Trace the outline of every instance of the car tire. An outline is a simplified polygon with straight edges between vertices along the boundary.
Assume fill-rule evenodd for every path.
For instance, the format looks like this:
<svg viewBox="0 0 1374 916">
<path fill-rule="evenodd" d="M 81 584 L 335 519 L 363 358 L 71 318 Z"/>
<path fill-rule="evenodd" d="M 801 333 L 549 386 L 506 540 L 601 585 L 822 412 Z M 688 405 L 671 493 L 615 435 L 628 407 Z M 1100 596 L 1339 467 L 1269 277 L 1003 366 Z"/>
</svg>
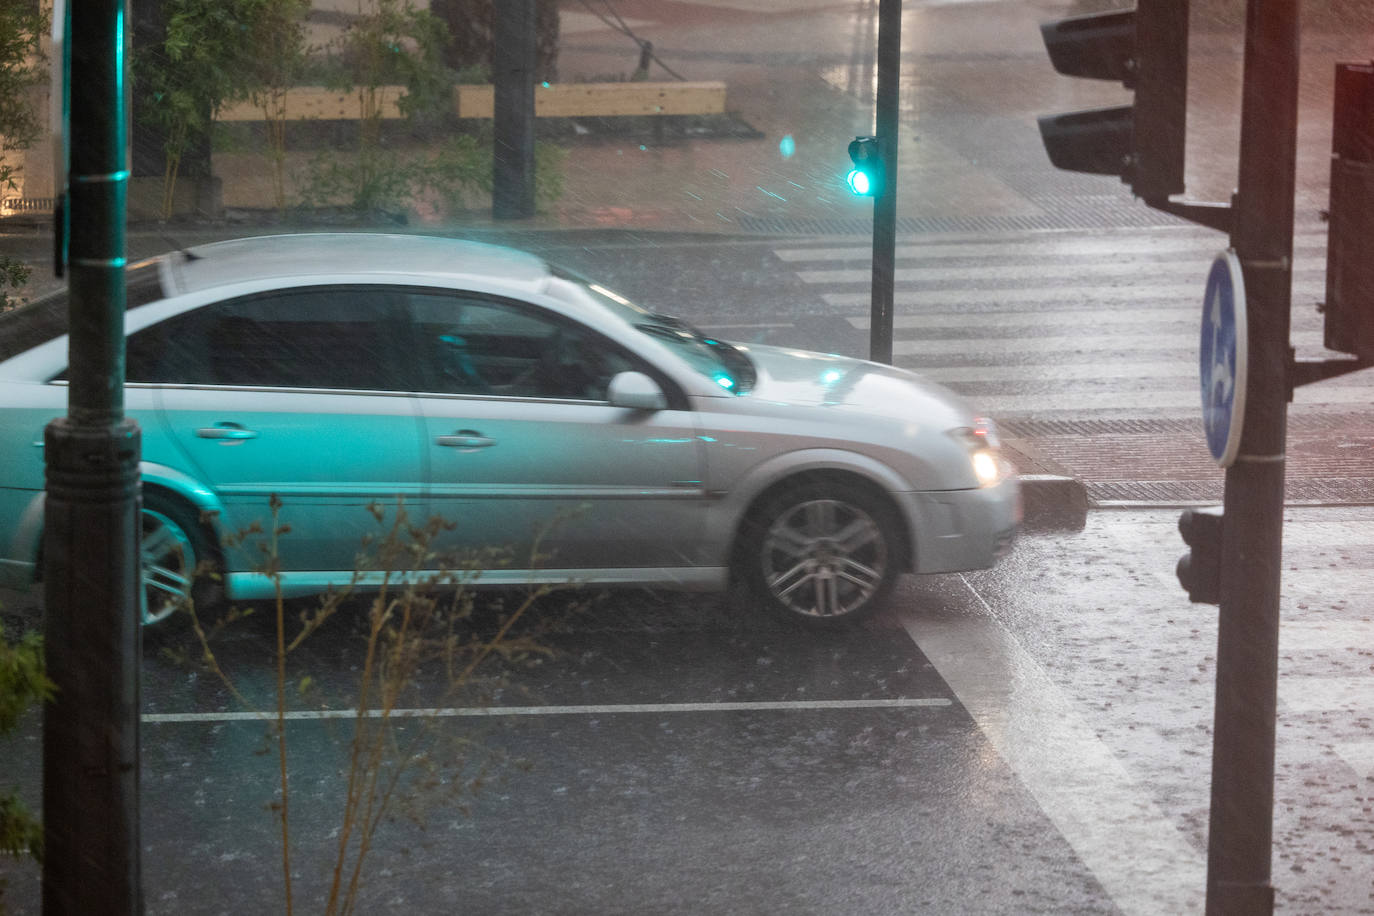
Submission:
<svg viewBox="0 0 1374 916">
<path fill-rule="evenodd" d="M 196 510 L 179 500 L 157 491 L 145 491 L 142 504 L 140 553 L 141 581 L 139 612 L 142 626 L 163 629 L 174 626 L 176 621 L 189 623 L 188 609 L 192 600 L 198 615 L 211 610 L 223 600 L 220 556 Z"/>
<path fill-rule="evenodd" d="M 750 515 L 742 530 L 738 556 L 743 580 L 755 599 L 783 618 L 811 627 L 831 627 L 851 623 L 869 616 L 884 603 L 899 575 L 902 537 L 891 505 L 865 488 L 844 482 L 815 481 L 784 488 L 765 499 Z"/>
</svg>

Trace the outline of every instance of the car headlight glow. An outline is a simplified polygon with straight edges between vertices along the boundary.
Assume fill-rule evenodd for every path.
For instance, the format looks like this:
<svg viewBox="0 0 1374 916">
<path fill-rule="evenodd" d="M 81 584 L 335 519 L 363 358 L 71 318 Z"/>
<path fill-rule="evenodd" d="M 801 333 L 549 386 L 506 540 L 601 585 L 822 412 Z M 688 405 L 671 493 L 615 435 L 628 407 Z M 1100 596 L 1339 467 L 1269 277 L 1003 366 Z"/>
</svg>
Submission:
<svg viewBox="0 0 1374 916">
<path fill-rule="evenodd" d="M 960 441 L 968 450 L 972 472 L 980 487 L 991 487 L 997 485 L 1007 476 L 1008 466 L 999 458 L 1000 440 L 995 424 L 990 418 L 976 418 L 972 427 L 961 427 L 949 430 L 949 434 Z"/>
<path fill-rule="evenodd" d="M 984 450 L 973 453 L 971 457 L 972 468 L 981 487 L 994 486 L 1001 478 L 1000 461 L 989 451 Z"/>
</svg>

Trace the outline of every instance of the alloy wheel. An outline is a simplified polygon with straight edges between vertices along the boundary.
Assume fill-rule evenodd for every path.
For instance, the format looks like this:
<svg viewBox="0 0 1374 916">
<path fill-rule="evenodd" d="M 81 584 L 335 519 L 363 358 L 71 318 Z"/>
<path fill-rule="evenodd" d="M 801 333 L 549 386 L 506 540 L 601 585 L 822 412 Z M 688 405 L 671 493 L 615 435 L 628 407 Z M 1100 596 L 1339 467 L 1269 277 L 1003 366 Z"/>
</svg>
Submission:
<svg viewBox="0 0 1374 916">
<path fill-rule="evenodd" d="M 842 618 L 864 609 L 884 585 L 889 576 L 888 542 L 880 525 L 868 511 L 847 501 L 832 498 L 814 498 L 801 501 L 776 516 L 766 531 L 761 550 L 763 580 L 771 596 L 788 611 L 810 618 Z"/>
<path fill-rule="evenodd" d="M 140 618 L 144 626 L 160 623 L 190 603 L 197 556 L 191 537 L 175 520 L 159 511 L 145 507 L 142 512 L 141 566 L 142 572 L 142 585 L 140 603 Z"/>
</svg>

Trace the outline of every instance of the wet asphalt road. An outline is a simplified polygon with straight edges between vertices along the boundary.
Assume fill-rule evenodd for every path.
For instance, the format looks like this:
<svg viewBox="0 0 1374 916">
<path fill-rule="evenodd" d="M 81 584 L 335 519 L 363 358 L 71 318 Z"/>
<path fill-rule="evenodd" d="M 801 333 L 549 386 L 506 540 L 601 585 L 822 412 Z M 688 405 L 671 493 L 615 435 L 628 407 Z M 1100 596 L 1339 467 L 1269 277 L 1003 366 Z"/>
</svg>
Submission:
<svg viewBox="0 0 1374 916">
<path fill-rule="evenodd" d="M 1138 510 L 1094 511 L 1085 531 L 1024 538 L 1010 560 L 990 572 L 905 582 L 886 617 L 849 634 L 801 634 L 707 597 L 615 594 L 574 612 L 554 600 L 529 635 L 548 648 L 469 696 L 446 696 L 436 676 L 418 686 L 412 704 L 459 710 L 508 709 L 509 715 L 447 716 L 405 725 L 427 752 L 378 832 L 357 912 L 475 913 L 1197 913 L 1205 859 L 1216 611 L 1186 604 L 1171 571 L 1181 550 L 1168 501 L 1191 495 L 1176 478 L 1195 473 L 1199 443 L 1174 435 L 1165 459 L 1117 475 L 1174 488 Z M 1274 871 L 1279 913 L 1374 913 L 1374 835 L 1369 828 L 1374 772 L 1369 509 L 1329 506 L 1292 510 L 1287 528 Z M 144 709 L 150 718 L 143 729 L 144 874 L 148 913 L 250 913 L 282 910 L 280 847 L 272 812 L 274 767 L 261 723 L 226 716 L 271 706 L 270 628 L 263 617 L 245 622 L 216 645 L 249 706 L 232 699 L 213 675 L 150 644 L 145 653 Z M 1042 76 L 1008 122 L 1008 87 L 1048 68 L 1032 32 L 998 63 L 1006 29 L 992 29 L 972 56 L 942 54 L 934 28 L 954 22 L 954 3 L 917 12 L 932 46 L 918 49 L 905 215 L 1101 209 L 1116 219 L 1132 206 L 1114 180 L 1054 173 L 1038 158 L 1032 114 L 1121 100 L 1120 89 Z M 637 299 L 704 323 L 748 325 L 731 336 L 862 355 L 868 337 L 846 287 L 804 278 L 805 269 L 865 268 L 860 254 L 823 266 L 779 259 L 795 240 L 636 231 L 463 231 L 467 235 L 517 243 L 596 276 Z M 752 76 L 763 26 L 732 31 L 727 49 L 683 47 L 683 58 L 721 62 L 711 74 L 753 94 L 743 116 L 774 139 L 829 86 L 852 98 L 794 162 L 829 181 L 841 136 L 862 129 L 870 75 L 839 58 L 816 75 L 811 51 L 773 66 L 807 90 L 776 102 L 759 90 L 777 79 Z M 306 717 L 291 722 L 294 887 L 301 910 L 319 911 L 333 859 L 350 722 Z M 293 663 L 295 713 L 345 708 L 360 662 L 355 616 L 308 645 Z M 1344 459 L 1369 438 L 1367 380 L 1300 393 L 1299 401 L 1348 394 L 1322 407 L 1343 425 L 1311 477 L 1333 485 L 1355 478 Z M 1234 117 L 1210 110 L 1193 131 L 1224 152 L 1191 161 L 1190 188 L 1214 199 L 1227 193 Z M 1159 378 L 1179 389 L 1195 380 L 1178 354 L 1112 352 L 1085 356 L 1095 365 L 1149 359 L 1155 381 L 1128 381 L 1149 399 Z M 36 802 L 37 721 L 0 746 L 5 771 Z M 1319 123 L 1304 128 L 1300 217 L 1315 219 L 1326 139 Z M 1229 37 L 1203 36 L 1214 58 L 1197 73 L 1210 103 L 1233 78 L 1237 55 Z M 1073 452 L 1092 437 L 1073 426 L 1054 456 L 1098 477 L 1129 464 L 1119 454 Z M 131 257 L 247 230 L 234 226 L 134 234 Z M 37 913 L 35 869 L 1 860 L 12 912 Z M 943 307 L 973 313 L 989 254 L 972 252 L 965 276 L 940 283 L 971 295 Z M 1033 367 L 1016 389 L 1072 405 L 1050 371 Z M 798 168 L 773 163 L 744 190 L 811 181 Z M 1021 23 L 1068 10 L 1049 2 L 1026 12 L 1007 4 L 974 6 Z M 952 374 L 991 359 L 942 353 L 926 362 Z M 4 249 L 46 258 L 46 237 L 7 236 Z M 703 165 L 667 149 L 658 181 L 677 191 L 673 162 Z M 1009 384 L 976 375 L 970 390 L 998 396 Z M 795 217 L 799 209 L 761 197 L 765 216 Z M 1319 77 L 1305 96 L 1311 112 L 1329 104 Z M 604 151 L 578 150 L 572 166 L 595 170 Z M 853 201 L 838 200 L 820 215 L 864 216 Z M 1191 282 L 1161 258 L 1158 282 Z M 1159 438 L 1132 440 L 1130 456 L 1158 451 Z M 1136 294 L 1113 277 L 1099 286 L 1121 285 L 1109 314 Z M 1094 393 L 1121 398 L 1108 381 L 1090 379 Z M 1014 239 L 982 233 L 966 241 L 1000 245 Z M 1075 286 L 1063 273 L 1043 280 L 1044 288 Z M 1085 294 L 1083 311 L 1103 307 L 1102 297 Z M 835 244 L 862 248 L 867 239 L 853 234 Z"/>
<path fill-rule="evenodd" d="M 372 851 L 359 912 L 607 913 L 872 912 L 1116 912 L 1116 908 L 893 616 L 836 635 L 803 632 L 715 599 L 620 592 L 584 603 L 546 598 L 522 634 L 551 651 L 508 665 L 462 697 L 446 697 L 439 677 L 424 680 L 406 705 L 487 709 L 484 718 L 435 718 L 405 723 L 397 732 L 416 779 L 405 779 Z M 143 756 L 144 866 L 148 913 L 273 912 L 283 901 L 272 803 L 275 766 L 261 721 L 225 721 L 224 713 L 243 709 L 213 676 L 166 653 L 187 643 L 175 640 L 145 652 Z M 288 724 L 296 901 L 317 910 L 335 848 L 351 721 L 305 719 Z M 362 660 L 355 616 L 316 637 L 292 662 L 288 680 L 316 679 L 308 696 L 288 695 L 291 709 L 346 708 Z M 220 663 L 252 707 L 272 707 L 271 620 L 246 620 L 215 643 Z M 19 879 L 10 892 L 22 900 L 27 882 Z M 496 618 L 483 616 L 488 637 Z"/>
<path fill-rule="evenodd" d="M 498 665 L 467 694 L 446 694 L 441 676 L 422 677 L 401 705 L 446 710 L 401 724 L 397 734 L 411 767 L 376 834 L 358 912 L 625 913 L 1176 913 L 1200 909 L 1206 836 L 1216 612 L 1186 603 L 1173 580 L 1176 509 L 1094 511 L 1084 531 L 1024 537 L 1013 556 L 990 572 L 904 581 L 886 614 L 863 628 L 835 634 L 800 632 L 718 599 L 623 592 L 578 602 L 549 597 L 515 633 L 553 651 Z M 1374 904 L 1367 880 L 1374 839 L 1368 816 L 1374 749 L 1371 739 L 1371 509 L 1314 507 L 1289 510 L 1286 538 L 1274 870 L 1280 912 L 1358 913 Z M 217 656 L 248 704 L 233 699 L 215 676 L 175 655 L 176 639 L 145 647 L 143 793 L 145 887 L 149 913 L 277 912 L 282 889 L 268 726 L 243 712 L 273 707 L 272 619 L 265 614 L 239 622 L 215 641 Z M 295 892 L 310 912 L 326 890 L 337 840 L 351 720 L 319 718 L 321 708 L 346 709 L 362 660 L 356 610 L 313 638 L 291 661 L 287 696 Z M 8 772 L 37 772 L 36 721 L 3 746 Z M 18 914 L 33 891 L 34 869 L 4 863 Z M 479 613 L 476 633 L 491 637 L 499 616 Z"/>
</svg>

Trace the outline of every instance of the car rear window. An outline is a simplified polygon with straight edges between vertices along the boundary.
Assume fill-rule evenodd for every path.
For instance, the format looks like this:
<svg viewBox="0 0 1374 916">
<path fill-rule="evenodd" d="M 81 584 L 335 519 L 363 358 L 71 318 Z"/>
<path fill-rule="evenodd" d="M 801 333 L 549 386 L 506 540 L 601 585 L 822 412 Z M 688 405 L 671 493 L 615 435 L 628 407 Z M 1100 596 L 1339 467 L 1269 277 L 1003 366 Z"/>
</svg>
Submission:
<svg viewBox="0 0 1374 916">
<path fill-rule="evenodd" d="M 0 313 L 0 363 L 68 332 L 69 317 L 69 297 L 67 288 L 63 288 L 18 308 Z M 126 269 L 126 310 L 156 301 L 163 297 L 156 261 L 145 261 Z"/>
</svg>

